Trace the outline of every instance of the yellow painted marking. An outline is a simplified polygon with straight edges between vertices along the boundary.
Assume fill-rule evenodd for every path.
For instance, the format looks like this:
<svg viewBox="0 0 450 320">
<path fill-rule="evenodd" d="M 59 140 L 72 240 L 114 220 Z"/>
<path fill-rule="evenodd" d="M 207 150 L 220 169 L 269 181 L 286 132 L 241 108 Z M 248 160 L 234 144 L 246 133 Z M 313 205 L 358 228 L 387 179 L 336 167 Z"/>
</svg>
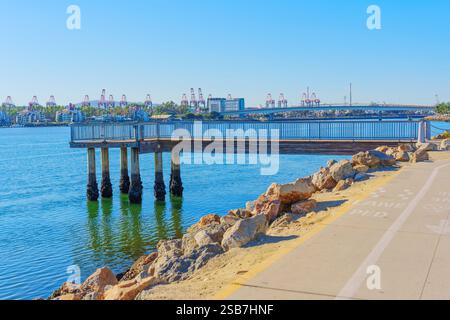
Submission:
<svg viewBox="0 0 450 320">
<path fill-rule="evenodd" d="M 225 300 L 256 276 L 267 269 L 276 262 L 325 229 L 328 225 L 332 223 L 349 211 L 350 208 L 355 204 L 368 198 L 372 191 L 385 185 L 397 176 L 402 171 L 399 170 L 390 176 L 374 182 L 369 191 L 368 190 L 355 197 L 350 201 L 335 209 L 337 211 L 320 222 L 303 236 L 298 239 L 289 242 L 274 254 L 260 263 L 256 265 L 246 274 L 238 277 L 233 283 L 229 284 L 216 294 L 213 298 L 213 300 Z"/>
</svg>

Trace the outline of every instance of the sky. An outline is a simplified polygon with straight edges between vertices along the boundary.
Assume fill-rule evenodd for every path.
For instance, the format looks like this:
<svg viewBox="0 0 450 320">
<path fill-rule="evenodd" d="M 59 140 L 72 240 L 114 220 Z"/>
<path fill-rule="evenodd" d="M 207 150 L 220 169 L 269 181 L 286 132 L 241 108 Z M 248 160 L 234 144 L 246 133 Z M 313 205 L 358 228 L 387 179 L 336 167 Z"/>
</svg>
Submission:
<svg viewBox="0 0 450 320">
<path fill-rule="evenodd" d="M 353 101 L 424 104 L 434 104 L 438 97 L 440 101 L 450 101 L 450 0 L 189 0 L 0 0 L 0 38 L 2 42 L 0 53 L 0 97 L 2 101 L 10 94 L 16 104 L 27 104 L 35 94 L 43 104 L 53 94 L 59 104 L 78 103 L 86 93 L 93 99 L 98 99 L 103 87 L 118 100 L 125 93 L 130 101 L 143 101 L 146 94 L 151 93 L 154 102 L 173 100 L 179 103 L 182 93 L 189 93 L 190 88 L 202 88 L 205 96 L 226 97 L 229 93 L 234 97 L 245 97 L 248 108 L 264 104 L 267 94 L 271 92 L 275 99 L 283 92 L 291 104 L 299 104 L 301 96 L 308 86 L 325 102 L 342 102 L 349 93 L 349 83 L 353 83 Z M 81 30 L 69 30 L 65 24 L 68 18 L 67 9 L 70 5 L 77 5 L 81 11 Z M 381 30 L 367 29 L 367 7 L 377 5 L 381 10 Z"/>
</svg>

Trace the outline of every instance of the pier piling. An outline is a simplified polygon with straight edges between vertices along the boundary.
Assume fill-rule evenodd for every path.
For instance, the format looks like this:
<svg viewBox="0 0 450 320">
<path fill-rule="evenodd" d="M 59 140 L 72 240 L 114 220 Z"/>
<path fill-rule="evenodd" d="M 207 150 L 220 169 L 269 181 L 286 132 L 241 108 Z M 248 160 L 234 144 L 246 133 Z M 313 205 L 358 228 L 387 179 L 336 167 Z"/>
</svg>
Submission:
<svg viewBox="0 0 450 320">
<path fill-rule="evenodd" d="M 161 201 L 165 201 L 166 192 L 165 187 L 163 172 L 163 155 L 161 151 L 159 150 L 160 146 L 157 147 L 159 147 L 157 151 L 155 151 L 155 178 L 154 193 L 156 200 Z"/>
<path fill-rule="evenodd" d="M 110 178 L 109 159 L 109 149 L 107 148 L 102 148 L 101 150 L 102 166 L 102 175 L 101 192 L 102 198 L 111 198 L 113 193 L 112 190 L 112 186 Z"/>
<path fill-rule="evenodd" d="M 170 193 L 175 196 L 180 197 L 183 195 L 184 188 L 183 187 L 181 176 L 180 161 L 180 156 L 178 152 L 173 151 L 171 154 L 171 168 L 170 189 Z"/>
<path fill-rule="evenodd" d="M 130 187 L 130 180 L 128 172 L 128 156 L 127 147 L 121 147 L 121 149 L 120 154 L 121 152 L 120 161 L 120 190 L 122 194 L 128 194 Z"/>
<path fill-rule="evenodd" d="M 142 183 L 140 172 L 139 157 L 139 148 L 131 148 L 131 184 L 129 190 L 129 199 L 131 203 L 139 204 L 142 203 L 142 192 L 143 188 Z"/>
<path fill-rule="evenodd" d="M 99 193 L 97 181 L 96 176 L 95 150 L 95 149 L 96 148 L 88 148 L 88 177 L 87 192 L 87 196 L 88 200 L 93 201 L 97 201 L 99 197 Z"/>
</svg>

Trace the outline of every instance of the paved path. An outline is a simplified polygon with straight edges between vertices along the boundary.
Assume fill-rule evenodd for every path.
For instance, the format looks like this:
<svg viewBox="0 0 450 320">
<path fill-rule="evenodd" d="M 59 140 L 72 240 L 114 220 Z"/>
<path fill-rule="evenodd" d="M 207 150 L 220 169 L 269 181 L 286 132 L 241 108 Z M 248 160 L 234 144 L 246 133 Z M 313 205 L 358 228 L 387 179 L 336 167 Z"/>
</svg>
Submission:
<svg viewBox="0 0 450 320">
<path fill-rule="evenodd" d="M 398 175 L 385 186 L 353 206 L 347 213 L 331 223 L 320 232 L 274 263 L 269 267 L 245 283 L 240 283 L 241 287 L 231 295 L 229 299 L 426 299 L 450 299 L 450 161 L 446 160 L 432 163 L 422 163 L 404 168 Z"/>
</svg>

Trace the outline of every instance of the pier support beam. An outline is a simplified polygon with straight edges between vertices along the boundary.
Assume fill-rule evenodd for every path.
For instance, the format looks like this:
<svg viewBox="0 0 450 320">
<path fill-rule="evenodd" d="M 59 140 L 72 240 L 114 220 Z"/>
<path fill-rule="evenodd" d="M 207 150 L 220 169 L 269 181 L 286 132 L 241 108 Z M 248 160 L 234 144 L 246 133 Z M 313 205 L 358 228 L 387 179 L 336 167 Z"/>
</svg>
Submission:
<svg viewBox="0 0 450 320">
<path fill-rule="evenodd" d="M 121 151 L 120 160 L 120 190 L 122 194 L 128 194 L 130 187 L 130 180 L 128 172 L 128 156 L 127 147 L 122 147 L 120 153 Z"/>
<path fill-rule="evenodd" d="M 175 196 L 180 197 L 183 195 L 184 188 L 183 187 L 181 176 L 180 161 L 180 156 L 178 152 L 173 151 L 171 155 L 171 168 L 170 189 L 170 193 Z"/>
<path fill-rule="evenodd" d="M 88 176 L 87 193 L 87 197 L 89 201 L 97 201 L 99 197 L 99 193 L 96 176 L 95 150 L 95 148 L 88 148 Z"/>
<path fill-rule="evenodd" d="M 109 149 L 107 148 L 102 148 L 101 150 L 102 166 L 102 175 L 101 192 L 102 198 L 111 198 L 113 193 L 112 190 L 112 186 L 110 178 L 109 159 Z"/>
<path fill-rule="evenodd" d="M 155 154 L 155 178 L 154 193 L 156 200 L 161 201 L 165 201 L 166 192 L 165 187 L 163 172 L 163 155 L 161 151 L 156 151 Z"/>
<path fill-rule="evenodd" d="M 131 184 L 129 190 L 129 199 L 131 203 L 139 204 L 142 203 L 142 192 L 143 188 L 142 183 L 140 172 L 139 157 L 139 148 L 131 148 Z"/>
</svg>

